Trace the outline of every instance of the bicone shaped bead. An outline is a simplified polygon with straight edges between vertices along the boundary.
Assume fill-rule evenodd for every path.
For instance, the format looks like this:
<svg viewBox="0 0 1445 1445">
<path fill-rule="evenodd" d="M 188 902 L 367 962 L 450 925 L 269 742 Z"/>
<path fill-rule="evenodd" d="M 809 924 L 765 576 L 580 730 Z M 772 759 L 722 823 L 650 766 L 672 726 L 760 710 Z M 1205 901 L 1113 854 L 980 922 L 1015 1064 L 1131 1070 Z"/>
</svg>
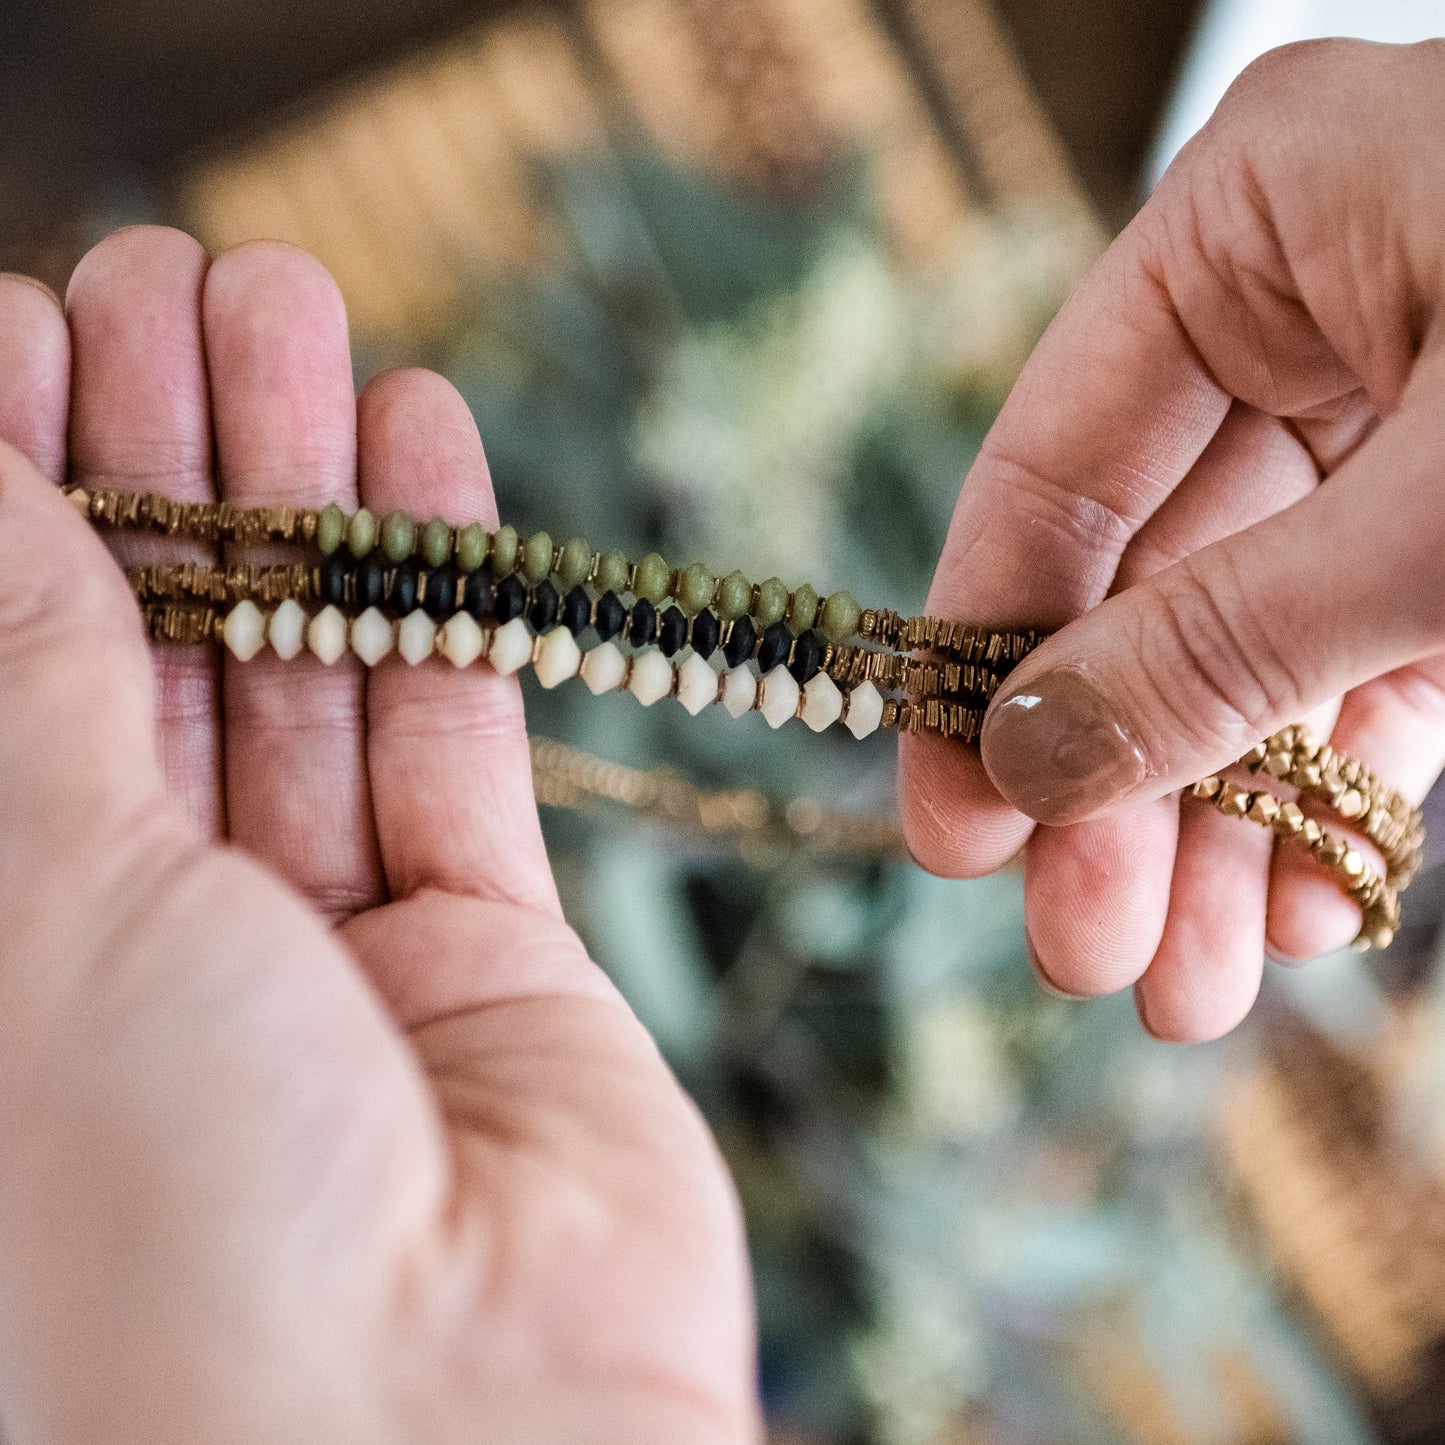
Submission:
<svg viewBox="0 0 1445 1445">
<path fill-rule="evenodd" d="M 464 574 L 471 574 L 481 567 L 485 561 L 490 540 L 485 529 L 480 523 L 471 522 L 456 533 L 455 558 L 458 567 Z"/>
<path fill-rule="evenodd" d="M 368 667 L 374 666 L 392 650 L 395 641 L 393 625 L 375 606 L 366 609 L 352 622 L 350 632 L 351 649 Z"/>
<path fill-rule="evenodd" d="M 594 625 L 599 638 L 605 642 L 609 641 L 620 633 L 627 621 L 627 610 L 615 593 L 609 590 L 598 598 L 594 611 L 595 618 Z"/>
<path fill-rule="evenodd" d="M 398 652 L 412 666 L 418 665 L 433 653 L 435 645 L 436 627 L 432 619 L 418 607 L 403 618 L 398 627 L 396 643 Z"/>
<path fill-rule="evenodd" d="M 581 651 L 571 631 L 565 627 L 557 627 L 542 638 L 535 666 L 535 674 L 542 687 L 549 689 L 576 675 L 582 661 Z"/>
<path fill-rule="evenodd" d="M 494 635 L 489 653 L 489 660 L 496 671 L 504 675 L 514 674 L 531 661 L 533 641 L 524 621 L 518 616 L 499 627 Z"/>
<path fill-rule="evenodd" d="M 765 629 L 757 650 L 757 662 L 764 675 L 774 667 L 787 662 L 793 642 L 792 635 L 783 622 L 776 622 Z"/>
<path fill-rule="evenodd" d="M 340 607 L 346 602 L 346 583 L 350 572 L 345 558 L 338 554 L 329 557 L 319 568 L 319 597 L 322 602 Z"/>
<path fill-rule="evenodd" d="M 818 594 L 810 585 L 804 584 L 793 591 L 790 596 L 787 612 L 787 620 L 796 635 L 813 627 L 819 608 Z"/>
<path fill-rule="evenodd" d="M 307 617 L 301 606 L 293 598 L 287 598 L 272 612 L 268 625 L 268 635 L 271 645 L 277 656 L 287 661 L 294 659 L 304 647 Z"/>
<path fill-rule="evenodd" d="M 354 594 L 356 606 L 361 610 L 380 607 L 385 599 L 385 572 L 380 558 L 373 552 L 357 564 L 354 573 Z"/>
<path fill-rule="evenodd" d="M 824 644 L 818 632 L 810 629 L 804 632 L 793 642 L 788 663 L 789 669 L 797 681 L 805 686 L 819 671 L 824 650 Z"/>
<path fill-rule="evenodd" d="M 491 559 L 493 575 L 499 578 L 504 577 L 512 572 L 516 564 L 520 544 L 516 529 L 510 524 L 503 524 L 491 537 Z"/>
<path fill-rule="evenodd" d="M 826 674 L 819 672 L 812 677 L 802 689 L 802 719 L 813 732 L 821 732 L 838 720 L 842 710 L 842 695 L 833 679 Z"/>
<path fill-rule="evenodd" d="M 516 574 L 510 574 L 497 583 L 494 591 L 493 614 L 500 623 L 507 623 L 520 617 L 526 608 L 529 596 L 528 588 L 522 578 Z"/>
<path fill-rule="evenodd" d="M 465 612 L 459 612 L 452 615 L 441 629 L 439 637 L 439 650 L 456 668 L 464 668 L 475 662 L 482 652 L 485 640 L 483 632 L 475 619 Z"/>
<path fill-rule="evenodd" d="M 428 568 L 435 571 L 444 567 L 450 558 L 452 547 L 452 529 L 441 516 L 433 516 L 421 530 L 420 551 Z"/>
<path fill-rule="evenodd" d="M 634 648 L 642 648 L 652 644 L 657 634 L 657 611 L 653 604 L 645 598 L 638 598 L 630 610 L 627 633 L 628 639 Z"/>
<path fill-rule="evenodd" d="M 861 608 L 850 593 L 840 591 L 830 595 L 822 606 L 818 625 L 827 640 L 836 644 L 843 643 L 856 632 L 861 619 Z"/>
<path fill-rule="evenodd" d="M 775 623 L 783 620 L 787 614 L 789 599 L 789 591 L 786 585 L 775 576 L 758 585 L 757 594 L 757 605 L 753 612 L 759 626 L 765 629 Z"/>
<path fill-rule="evenodd" d="M 724 577 L 717 591 L 717 612 L 723 620 L 732 621 L 742 617 L 748 612 L 752 597 L 752 585 L 741 571 L 736 570 Z"/>
<path fill-rule="evenodd" d="M 677 668 L 678 676 L 677 698 L 682 705 L 691 715 L 696 715 L 716 700 L 718 691 L 718 677 L 713 668 L 698 654 L 693 653 Z"/>
<path fill-rule="evenodd" d="M 883 711 L 883 698 L 873 681 L 865 681 L 852 688 L 849 693 L 845 725 L 856 738 L 861 739 L 877 730 L 880 725 Z"/>
<path fill-rule="evenodd" d="M 244 662 L 250 661 L 264 646 L 266 638 L 266 619 L 253 601 L 246 598 L 235 605 L 227 615 L 223 627 L 223 639 L 227 647 L 238 660 Z"/>
<path fill-rule="evenodd" d="M 743 616 L 732 622 L 727 639 L 723 648 L 724 658 L 730 667 L 739 667 L 751 658 L 756 647 L 757 639 L 756 630 L 748 617 Z"/>
<path fill-rule="evenodd" d="M 551 581 L 545 579 L 534 586 L 528 617 L 533 629 L 539 633 L 547 631 L 556 621 L 560 604 L 560 599 L 556 588 Z"/>
<path fill-rule="evenodd" d="M 559 621 L 576 637 L 585 631 L 590 622 L 592 603 L 586 591 L 580 584 L 571 588 L 563 600 L 559 613 Z"/>
<path fill-rule="evenodd" d="M 381 524 L 380 535 L 381 550 L 390 562 L 398 564 L 406 560 L 414 550 L 416 539 L 416 525 L 410 514 L 402 510 L 394 510 L 386 515 Z"/>
<path fill-rule="evenodd" d="M 718 646 L 720 631 L 719 621 L 712 611 L 705 609 L 693 618 L 689 631 L 689 639 L 694 652 L 704 658 L 711 656 Z"/>
<path fill-rule="evenodd" d="M 444 565 L 426 574 L 422 606 L 432 618 L 439 621 L 456 610 L 458 595 L 458 575 L 449 565 Z"/>
<path fill-rule="evenodd" d="M 671 691 L 673 680 L 673 669 L 671 663 L 656 650 L 649 650 L 635 655 L 632 660 L 632 670 L 628 686 L 630 691 L 646 706 L 650 706 Z"/>
<path fill-rule="evenodd" d="M 627 591 L 630 565 L 625 553 L 614 550 L 599 555 L 593 582 L 599 593 L 610 591 L 618 593 Z"/>
<path fill-rule="evenodd" d="M 721 699 L 724 707 L 732 717 L 737 718 L 752 710 L 758 693 L 758 677 L 745 665 L 729 669 L 724 675 Z"/>
<path fill-rule="evenodd" d="M 796 714 L 800 695 L 798 684 L 784 666 L 779 665 L 766 674 L 761 680 L 760 685 L 762 699 L 759 710 L 772 728 L 777 729 Z"/>
<path fill-rule="evenodd" d="M 538 532 L 529 537 L 523 545 L 520 566 L 520 571 L 528 582 L 535 584 L 546 578 L 552 569 L 554 549 L 550 536 L 545 532 Z"/>
<path fill-rule="evenodd" d="M 592 555 L 590 545 L 584 538 L 572 537 L 563 545 L 557 567 L 557 574 L 564 588 L 570 588 L 584 583 L 591 567 Z"/>
<path fill-rule="evenodd" d="M 462 590 L 461 607 L 479 622 L 491 615 L 494 599 L 494 590 L 490 578 L 481 570 L 473 570 L 466 574 Z"/>
<path fill-rule="evenodd" d="M 678 607 L 669 606 L 660 613 L 657 623 L 657 642 L 664 656 L 671 658 L 679 652 L 685 643 L 688 631 L 688 622 L 685 613 Z"/>
<path fill-rule="evenodd" d="M 716 579 L 701 563 L 694 563 L 682 571 L 677 580 L 676 597 L 683 610 L 689 614 L 695 614 L 711 603 Z"/>
<path fill-rule="evenodd" d="M 359 559 L 370 554 L 377 544 L 378 536 L 378 525 L 374 516 L 369 510 L 363 507 L 353 514 L 349 521 L 347 529 L 347 546 L 352 556 Z"/>
<path fill-rule="evenodd" d="M 414 560 L 406 560 L 395 569 L 386 602 L 388 614 L 395 619 L 403 619 L 417 608 L 420 596 L 420 567 Z"/>
<path fill-rule="evenodd" d="M 588 651 L 582 662 L 581 675 L 591 692 L 596 695 L 615 689 L 621 684 L 626 672 L 626 660 L 623 653 L 609 640 Z"/>
<path fill-rule="evenodd" d="M 337 607 L 328 605 L 312 619 L 307 629 L 307 643 L 312 653 L 328 666 L 334 664 L 346 650 L 348 638 L 347 620 Z"/>
<path fill-rule="evenodd" d="M 315 539 L 315 545 L 322 554 L 328 556 L 336 552 L 345 538 L 347 527 L 347 518 L 337 503 L 331 501 L 321 511 L 318 517 Z"/>
<path fill-rule="evenodd" d="M 631 589 L 635 597 L 655 604 L 661 602 L 667 594 L 671 573 L 665 560 L 656 552 L 645 555 L 636 565 L 634 569 Z"/>
</svg>

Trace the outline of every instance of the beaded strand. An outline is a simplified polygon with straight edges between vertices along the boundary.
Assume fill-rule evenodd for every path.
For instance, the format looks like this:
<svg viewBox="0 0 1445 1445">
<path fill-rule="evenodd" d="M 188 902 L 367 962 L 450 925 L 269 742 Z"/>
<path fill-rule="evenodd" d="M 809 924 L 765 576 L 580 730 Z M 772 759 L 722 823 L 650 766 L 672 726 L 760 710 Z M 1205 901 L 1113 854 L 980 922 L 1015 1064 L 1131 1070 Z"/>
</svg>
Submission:
<svg viewBox="0 0 1445 1445">
<path fill-rule="evenodd" d="M 1013 666 L 1043 639 L 1039 632 L 997 632 L 965 622 L 863 608 L 845 591 L 823 597 L 809 584 L 790 589 L 778 577 L 754 585 L 739 571 L 718 577 L 699 564 L 676 570 L 655 552 L 634 562 L 621 552 L 596 552 L 580 537 L 556 545 L 545 532 L 522 537 L 512 527 L 452 526 L 437 516 L 421 524 L 401 510 L 377 520 L 365 507 L 348 516 L 334 502 L 321 509 L 176 502 L 160 494 L 66 488 L 74 507 L 97 527 L 145 531 L 242 548 L 278 544 L 313 548 L 322 560 L 263 565 L 151 564 L 126 570 L 152 640 L 175 644 L 221 643 L 244 662 L 267 646 L 287 661 L 307 649 L 329 666 L 349 650 L 371 667 L 394 651 L 413 666 L 440 655 L 459 668 L 484 660 L 505 675 L 529 666 L 546 689 L 580 676 L 594 694 L 626 690 L 646 706 L 672 695 L 693 715 L 716 703 L 735 717 L 757 710 L 775 728 L 796 717 L 817 732 L 839 723 L 860 739 L 881 728 L 977 741 L 988 704 Z M 1187 794 L 1307 849 L 1363 911 L 1360 947 L 1385 947 L 1399 927 L 1399 896 L 1418 867 L 1425 835 L 1421 813 L 1366 769 L 1295 725 L 1258 744 L 1238 764 L 1252 776 L 1278 780 L 1341 818 L 1377 846 L 1386 866 L 1382 876 L 1349 841 L 1326 831 L 1295 802 L 1215 776 L 1194 783 Z M 579 639 L 590 629 L 598 642 L 585 650 Z"/>
</svg>

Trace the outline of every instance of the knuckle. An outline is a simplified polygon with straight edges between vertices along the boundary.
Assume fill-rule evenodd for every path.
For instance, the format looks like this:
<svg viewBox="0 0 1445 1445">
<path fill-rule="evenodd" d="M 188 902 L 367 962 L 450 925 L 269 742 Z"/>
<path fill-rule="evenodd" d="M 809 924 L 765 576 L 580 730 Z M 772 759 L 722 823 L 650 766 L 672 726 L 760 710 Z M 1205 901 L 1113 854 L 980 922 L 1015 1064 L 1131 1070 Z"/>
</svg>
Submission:
<svg viewBox="0 0 1445 1445">
<path fill-rule="evenodd" d="M 1267 618 L 1261 614 L 1252 590 L 1226 553 L 1220 553 L 1207 577 L 1190 557 L 1163 577 L 1155 595 L 1158 605 L 1149 608 L 1140 650 L 1143 679 L 1175 731 L 1209 753 L 1226 748 L 1240 753 L 1268 732 L 1275 719 L 1306 710 L 1305 686 Z"/>
</svg>

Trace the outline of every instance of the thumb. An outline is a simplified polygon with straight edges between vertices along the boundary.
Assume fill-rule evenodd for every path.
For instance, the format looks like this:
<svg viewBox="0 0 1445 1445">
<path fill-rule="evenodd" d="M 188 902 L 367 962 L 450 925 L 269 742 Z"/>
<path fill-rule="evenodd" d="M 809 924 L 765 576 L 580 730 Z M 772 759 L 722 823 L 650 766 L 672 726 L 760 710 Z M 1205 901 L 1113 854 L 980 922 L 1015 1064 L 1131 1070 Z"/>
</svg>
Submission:
<svg viewBox="0 0 1445 1445">
<path fill-rule="evenodd" d="M 153 743 L 152 677 L 144 637 L 130 591 L 102 543 L 62 494 L 19 452 L 0 442 L 0 761 L 0 897 L 10 900 L 63 861 L 79 866 L 97 839 L 117 836 L 116 830 L 164 795 Z"/>
<path fill-rule="evenodd" d="M 1362 682 L 1440 651 L 1445 644 L 1445 510 L 1440 506 L 1440 427 L 1425 404 L 1426 378 L 1418 372 L 1402 408 L 1327 481 L 1293 507 L 1200 551 L 1098 606 L 1060 631 L 1018 667 L 989 710 L 981 738 L 983 763 L 996 787 L 1017 809 L 1045 824 L 1069 824 L 1127 803 L 1145 802 L 1225 767 L 1271 733 Z"/>
</svg>

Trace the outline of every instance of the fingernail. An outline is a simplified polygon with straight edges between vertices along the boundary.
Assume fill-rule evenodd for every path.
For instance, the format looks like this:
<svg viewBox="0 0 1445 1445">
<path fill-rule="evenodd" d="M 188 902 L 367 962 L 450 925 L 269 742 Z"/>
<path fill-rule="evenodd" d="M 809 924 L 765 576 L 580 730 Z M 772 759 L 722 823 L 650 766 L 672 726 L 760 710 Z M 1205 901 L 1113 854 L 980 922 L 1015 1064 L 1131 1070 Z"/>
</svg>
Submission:
<svg viewBox="0 0 1445 1445">
<path fill-rule="evenodd" d="M 1148 1018 L 1146 1003 L 1143 991 L 1137 983 L 1133 991 L 1136 1010 L 1141 1026 L 1149 1037 L 1157 1042 L 1166 1043 L 1167 1041 L 1160 1036 L 1151 1025 Z"/>
<path fill-rule="evenodd" d="M 1147 769 L 1143 753 L 1117 721 L 1109 704 L 1077 668 L 1062 668 L 1047 672 L 995 701 L 985 720 L 981 745 L 985 769 L 1004 797 L 1023 813 L 1045 824 L 1067 824 L 1093 815 L 1146 779 Z"/>
<path fill-rule="evenodd" d="M 63 305 L 59 297 L 51 287 L 37 278 L 21 273 L 0 271 L 0 281 L 12 281 L 24 283 L 40 291 L 46 295 L 58 305 Z"/>
<path fill-rule="evenodd" d="M 1057 987 L 1049 977 L 1041 962 L 1026 928 L 1024 934 L 1024 944 L 1026 953 L 1037 981 L 1042 990 L 1052 997 L 1071 1002 L 1080 1002 L 1079 997 L 1068 993 Z"/>
</svg>

